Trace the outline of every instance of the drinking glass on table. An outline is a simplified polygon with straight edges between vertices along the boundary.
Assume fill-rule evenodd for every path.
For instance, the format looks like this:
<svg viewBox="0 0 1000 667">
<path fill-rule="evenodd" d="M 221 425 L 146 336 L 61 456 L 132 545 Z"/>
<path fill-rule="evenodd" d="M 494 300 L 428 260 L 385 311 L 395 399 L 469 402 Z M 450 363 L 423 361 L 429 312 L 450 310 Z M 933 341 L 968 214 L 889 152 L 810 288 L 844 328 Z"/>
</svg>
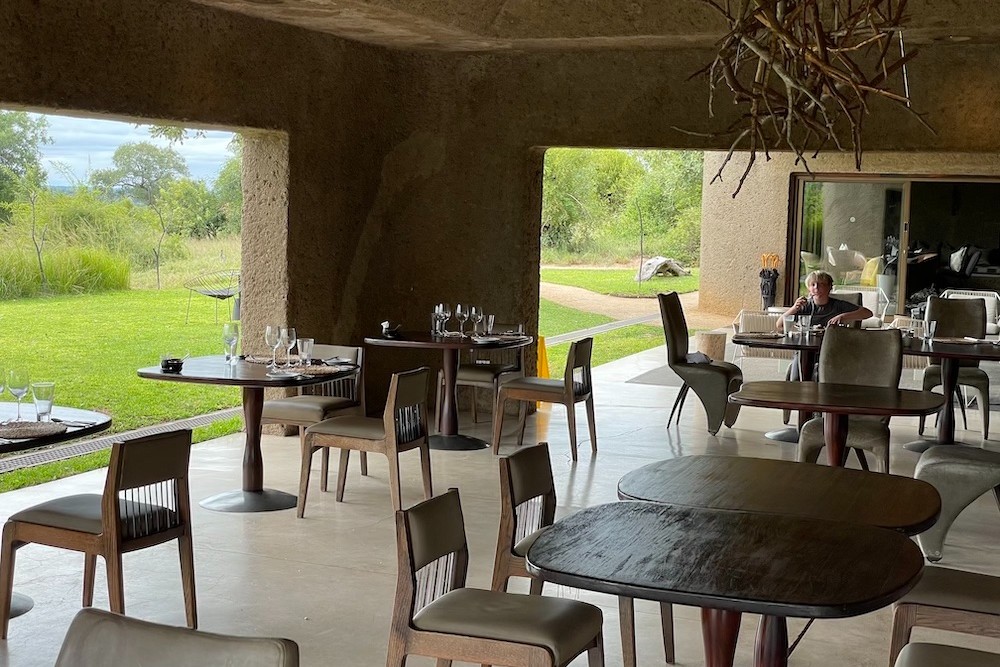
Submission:
<svg viewBox="0 0 1000 667">
<path fill-rule="evenodd" d="M 276 358 L 276 352 L 281 343 L 281 331 L 280 327 L 268 325 L 266 329 L 265 334 L 265 344 L 272 349 L 272 361 L 270 365 L 271 370 L 276 369 L 277 365 Z"/>
<path fill-rule="evenodd" d="M 473 323 L 472 335 L 476 335 L 478 332 L 478 328 L 479 324 L 483 321 L 484 316 L 481 307 L 476 306 L 472 306 L 470 310 L 470 319 Z"/>
<path fill-rule="evenodd" d="M 225 347 L 226 361 L 231 364 L 235 364 L 237 360 L 236 349 L 239 336 L 239 325 L 235 322 L 231 322 L 223 325 L 222 337 Z"/>
<path fill-rule="evenodd" d="M 447 334 L 447 322 L 451 319 L 452 313 L 450 305 L 445 303 L 439 304 L 441 321 L 440 333 L 443 335 Z"/>
<path fill-rule="evenodd" d="M 937 325 L 937 321 L 928 321 L 924 323 L 923 332 L 923 337 L 925 341 L 929 342 L 935 337 Z"/>
<path fill-rule="evenodd" d="M 783 317 L 783 326 L 786 337 L 792 337 L 795 332 L 795 315 L 787 315 Z"/>
<path fill-rule="evenodd" d="M 31 386 L 38 422 L 47 422 L 51 421 L 51 413 L 54 400 L 54 382 L 33 382 Z"/>
<path fill-rule="evenodd" d="M 799 325 L 800 331 L 804 334 L 808 336 L 810 332 L 812 323 L 812 315 L 799 315 Z"/>
<path fill-rule="evenodd" d="M 291 350 L 295 347 L 297 340 L 295 328 L 287 327 L 289 328 L 282 328 L 280 334 L 281 344 L 286 350 L 286 361 L 285 368 L 291 368 Z"/>
<path fill-rule="evenodd" d="M 495 315 L 490 314 L 485 316 L 485 327 L 486 333 L 491 335 L 493 332 L 495 321 Z"/>
<path fill-rule="evenodd" d="M 300 362 L 303 366 L 309 366 L 311 362 L 314 340 L 313 338 L 299 338 L 297 342 Z"/>
<path fill-rule="evenodd" d="M 28 373 L 23 369 L 14 368 L 8 371 L 7 378 L 7 387 L 10 392 L 17 399 L 17 409 L 15 421 L 21 421 L 21 416 L 20 409 L 21 405 L 21 401 L 28 392 L 30 385 L 30 379 Z"/>
<path fill-rule="evenodd" d="M 469 315 L 467 307 L 460 304 L 456 304 L 455 311 L 455 316 L 459 323 L 459 331 L 460 335 L 464 336 L 464 324 L 468 319 Z"/>
</svg>

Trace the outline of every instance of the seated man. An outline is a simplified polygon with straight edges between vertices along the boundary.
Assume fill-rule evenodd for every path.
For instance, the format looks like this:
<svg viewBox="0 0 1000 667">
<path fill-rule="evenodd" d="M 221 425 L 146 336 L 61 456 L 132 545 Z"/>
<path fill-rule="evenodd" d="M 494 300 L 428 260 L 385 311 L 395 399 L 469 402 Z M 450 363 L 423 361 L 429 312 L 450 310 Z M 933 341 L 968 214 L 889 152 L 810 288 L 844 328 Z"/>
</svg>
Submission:
<svg viewBox="0 0 1000 667">
<path fill-rule="evenodd" d="M 833 285 L 832 275 L 822 271 L 814 271 L 807 275 L 806 282 L 810 297 L 800 297 L 778 320 L 777 326 L 780 331 L 784 329 L 784 317 L 789 316 L 812 315 L 812 325 L 827 326 L 835 326 L 863 320 L 874 315 L 869 309 L 830 296 Z M 799 380 L 799 362 L 797 352 L 790 366 L 789 380 Z"/>
<path fill-rule="evenodd" d="M 778 330 L 783 330 L 785 316 L 812 315 L 812 325 L 827 326 L 834 326 L 856 321 L 860 321 L 873 316 L 872 310 L 830 296 L 833 285 L 832 275 L 823 271 L 813 271 L 806 277 L 806 283 L 809 293 L 809 297 L 799 297 L 791 307 L 783 313 L 782 317 L 778 319 Z"/>
</svg>

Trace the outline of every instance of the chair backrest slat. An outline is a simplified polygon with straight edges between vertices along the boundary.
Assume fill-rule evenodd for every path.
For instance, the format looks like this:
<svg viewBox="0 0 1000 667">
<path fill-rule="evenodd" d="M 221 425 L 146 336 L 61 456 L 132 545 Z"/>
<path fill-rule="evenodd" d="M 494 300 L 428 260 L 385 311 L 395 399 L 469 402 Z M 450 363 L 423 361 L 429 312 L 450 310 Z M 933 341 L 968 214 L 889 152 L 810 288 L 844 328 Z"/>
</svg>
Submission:
<svg viewBox="0 0 1000 667">
<path fill-rule="evenodd" d="M 301 388 L 302 393 L 307 394 L 347 398 L 358 403 L 363 403 L 364 364 L 362 347 L 321 344 L 316 343 L 313 348 L 312 359 L 327 359 L 337 357 L 345 359 L 359 366 L 359 372 L 355 375 Z"/>
<path fill-rule="evenodd" d="M 114 491 L 153 484 L 186 476 L 188 471 L 191 445 L 191 430 L 181 430 L 146 436 L 114 444 L 112 461 L 115 467 L 109 467 L 108 483 L 114 485 Z M 114 456 L 116 450 L 119 456 Z"/>
<path fill-rule="evenodd" d="M 591 360 L 593 344 L 593 338 L 588 337 L 572 343 L 568 354 L 564 376 L 564 383 L 576 395 L 588 394 L 592 391 L 591 368 Z"/>
<path fill-rule="evenodd" d="M 511 546 L 542 527 L 553 523 L 556 503 L 554 484 L 548 446 L 543 442 L 536 446 L 522 449 L 508 457 L 500 459 L 502 512 L 509 512 L 513 508 L 513 530 Z"/>
<path fill-rule="evenodd" d="M 426 437 L 428 433 L 427 416 L 427 389 L 429 370 L 426 366 L 406 372 L 393 374 L 390 384 L 386 407 L 383 418 L 386 431 L 394 433 L 397 443 L 407 443 Z"/>
</svg>

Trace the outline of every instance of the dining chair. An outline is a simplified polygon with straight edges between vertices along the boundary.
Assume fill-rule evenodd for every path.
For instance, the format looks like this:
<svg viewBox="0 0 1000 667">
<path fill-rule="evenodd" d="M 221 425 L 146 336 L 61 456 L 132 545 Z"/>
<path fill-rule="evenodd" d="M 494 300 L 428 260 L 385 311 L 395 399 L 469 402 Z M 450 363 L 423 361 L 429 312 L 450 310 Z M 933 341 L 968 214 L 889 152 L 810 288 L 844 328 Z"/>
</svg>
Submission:
<svg viewBox="0 0 1000 667">
<path fill-rule="evenodd" d="M 316 451 L 325 448 L 341 449 L 336 494 L 336 502 L 343 502 L 350 450 L 384 454 L 388 459 L 390 493 L 394 509 L 401 510 L 401 488 L 399 464 L 399 454 L 416 449 L 420 457 L 425 498 L 432 496 L 431 468 L 428 441 L 427 386 L 429 371 L 426 366 L 413 370 L 392 375 L 385 409 L 382 418 L 372 418 L 358 415 L 340 416 L 327 419 L 307 427 L 302 445 L 302 458 L 296 516 L 303 519 L 308 489 L 312 458 Z"/>
<path fill-rule="evenodd" d="M 893 665 L 904 646 L 908 644 L 914 627 L 922 627 L 1000 639 L 1000 577 L 967 571 L 934 566 L 927 566 L 915 587 L 893 605 L 893 617 L 889 663 Z M 966 664 L 959 662 L 937 664 Z"/>
<path fill-rule="evenodd" d="M 97 667 L 139 665 L 143 667 L 174 667 L 178 665 L 193 667 L 299 667 L 299 645 L 288 639 L 224 635 L 154 623 L 94 609 L 83 609 L 73 618 L 54 667 Z"/>
<path fill-rule="evenodd" d="M 850 327 L 831 327 L 826 330 L 819 358 L 819 382 L 879 387 L 898 387 L 902 369 L 902 337 L 898 329 L 874 330 L 863 330 Z M 847 451 L 854 451 L 863 469 L 869 469 L 862 451 L 870 451 L 874 455 L 876 472 L 889 473 L 889 418 L 850 414 L 848 420 Z M 825 444 L 823 416 L 810 419 L 801 427 L 796 453 L 796 461 L 816 463 Z"/>
<path fill-rule="evenodd" d="M 299 394 L 279 399 L 266 400 L 263 405 L 261 424 L 280 424 L 298 427 L 301 447 L 304 442 L 306 428 L 321 421 L 337 416 L 365 416 L 364 377 L 364 356 L 362 347 L 321 344 L 315 344 L 313 348 L 313 358 L 318 359 L 340 358 L 357 365 L 357 371 L 353 376 L 299 388 Z M 321 491 L 327 492 L 330 448 L 323 448 L 321 455 Z M 367 452 L 361 451 L 360 455 L 361 475 L 368 476 Z"/>
<path fill-rule="evenodd" d="M 526 423 L 527 402 L 538 402 L 559 403 L 566 407 L 572 461 L 577 461 L 576 403 L 585 402 L 592 452 L 597 453 L 595 412 L 592 389 L 591 362 L 593 339 L 588 337 L 571 343 L 562 380 L 532 377 L 515 378 L 500 385 L 493 417 L 493 429 L 492 452 L 498 455 L 506 401 L 511 400 L 519 401 L 518 446 L 522 446 Z"/>
<path fill-rule="evenodd" d="M 473 349 L 468 351 L 466 358 L 460 360 L 456 376 L 456 385 L 470 387 L 472 392 L 471 401 L 473 423 L 478 423 L 478 407 L 476 396 L 478 388 L 491 389 L 491 404 L 495 406 L 500 384 L 511 379 L 523 377 L 525 365 L 524 357 L 525 346 L 516 348 L 486 349 Z M 444 372 L 439 369 L 435 403 L 435 423 L 439 430 L 443 402 Z M 495 324 L 494 331 L 523 333 L 523 324 L 512 325 L 504 324 Z"/>
<path fill-rule="evenodd" d="M 525 448 L 499 460 L 500 470 L 501 516 L 492 583 L 492 591 L 506 591 L 510 577 L 530 578 L 529 590 L 532 595 L 541 595 L 544 581 L 530 575 L 526 568 L 525 557 L 532 544 L 555 521 L 556 497 L 548 446 L 544 441 L 536 446 Z M 623 596 L 619 598 L 619 614 L 623 653 L 632 658 L 625 663 L 635 665 L 634 600 Z M 664 648 L 667 663 L 674 663 L 673 611 L 671 603 L 660 603 Z"/>
<path fill-rule="evenodd" d="M 734 364 L 714 359 L 708 363 L 692 363 L 688 361 L 689 343 L 689 333 L 680 300 L 676 292 L 658 294 L 662 322 L 666 341 L 668 366 L 694 391 L 703 405 L 707 414 L 709 432 L 715 436 L 723 423 L 730 427 L 736 421 L 740 406 L 728 402 L 728 396 L 739 389 L 743 380 L 741 369 Z"/>
<path fill-rule="evenodd" d="M 929 643 L 912 643 L 906 645 L 894 663 L 894 667 L 1000 667 L 1000 654 L 973 649 Z"/>
<path fill-rule="evenodd" d="M 986 308 L 984 299 L 947 299 L 934 296 L 928 298 L 925 318 L 925 322 L 937 322 L 935 337 L 971 337 L 982 339 L 986 334 Z M 958 401 L 963 401 L 958 389 L 963 386 L 972 388 L 975 392 L 981 420 L 983 440 L 988 439 L 990 414 L 989 405 L 989 377 L 976 360 L 960 360 L 958 380 L 956 391 Z M 935 360 L 928 365 L 923 374 L 922 381 L 922 390 L 929 391 L 942 384 L 941 371 L 942 367 L 939 361 Z M 925 417 L 919 417 L 918 434 L 923 435 L 925 424 Z"/>
<path fill-rule="evenodd" d="M 387 667 L 403 667 L 409 654 L 437 658 L 437 665 L 450 665 L 452 661 L 519 667 L 564 666 L 586 651 L 590 667 L 604 667 L 602 613 L 596 606 L 574 600 L 536 595 L 524 595 L 465 587 L 469 555 L 459 494 L 456 488 L 395 514 L 397 543 L 397 584 L 388 644 Z"/>
<path fill-rule="evenodd" d="M 980 448 L 951 445 L 938 445 L 928 449 L 921 454 L 914 471 L 914 477 L 929 483 L 936 488 L 941 497 L 941 511 L 937 522 L 929 529 L 917 535 L 917 541 L 926 558 L 933 563 L 941 560 L 943 553 L 943 544 L 953 522 L 969 505 L 981 496 L 992 491 L 1000 509 L 1000 453 Z"/>
<path fill-rule="evenodd" d="M 84 553 L 83 607 L 92 606 L 97 556 L 102 556 L 106 564 L 111 611 L 125 614 L 122 554 L 174 540 L 178 541 L 182 585 L 188 627 L 197 628 L 197 619 L 188 476 L 191 441 L 191 430 L 180 430 L 114 443 L 103 494 L 79 494 L 47 501 L 14 513 L 4 525 L 0 558 L 0 628 L 3 640 L 7 638 L 16 551 L 28 543 L 35 543 Z"/>
</svg>

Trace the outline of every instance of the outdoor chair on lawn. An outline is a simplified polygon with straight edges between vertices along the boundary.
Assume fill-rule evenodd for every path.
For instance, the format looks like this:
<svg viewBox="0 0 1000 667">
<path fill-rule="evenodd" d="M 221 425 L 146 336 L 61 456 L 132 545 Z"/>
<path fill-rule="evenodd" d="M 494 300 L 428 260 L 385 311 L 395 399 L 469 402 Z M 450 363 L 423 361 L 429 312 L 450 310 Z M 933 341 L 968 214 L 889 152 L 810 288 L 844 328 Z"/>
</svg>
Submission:
<svg viewBox="0 0 1000 667">
<path fill-rule="evenodd" d="M 357 365 L 358 369 L 355 376 L 300 388 L 298 395 L 264 401 L 261 420 L 261 424 L 279 424 L 297 426 L 299 431 L 300 445 L 304 444 L 306 428 L 321 421 L 338 416 L 365 416 L 363 348 L 359 347 L 320 344 L 313 346 L 313 359 L 327 359 L 338 358 Z M 329 456 L 330 448 L 324 446 L 321 457 L 321 491 L 326 492 L 328 487 Z M 367 452 L 360 451 L 361 475 L 368 476 Z"/>
<path fill-rule="evenodd" d="M 722 361 L 711 361 L 707 363 L 693 363 L 688 361 L 689 335 L 685 317 L 678 295 L 674 292 L 658 295 L 662 322 L 666 341 L 668 366 L 692 389 L 701 401 L 706 411 L 708 420 L 708 431 L 715 436 L 723 423 L 730 427 L 736 421 L 740 406 L 728 403 L 728 396 L 739 389 L 742 384 L 742 371 L 737 365 Z"/>
<path fill-rule="evenodd" d="M 559 403 L 566 407 L 572 461 L 577 461 L 576 403 L 585 401 L 592 452 L 597 453 L 595 413 L 592 390 L 591 361 L 593 338 L 584 338 L 571 344 L 567 357 L 564 376 L 561 380 L 533 377 L 516 378 L 500 384 L 493 419 L 493 431 L 492 452 L 498 455 L 503 423 L 506 400 L 519 400 L 518 446 L 522 446 L 526 423 L 527 402 L 538 402 Z"/>
<path fill-rule="evenodd" d="M 106 565 L 111 610 L 124 615 L 124 595 L 122 554 L 178 539 L 181 575 L 188 627 L 197 628 L 197 620 L 188 477 L 191 430 L 181 430 L 114 443 L 103 495 L 79 494 L 44 502 L 13 514 L 4 525 L 0 566 L 0 629 L 5 640 L 7 635 L 16 550 L 27 544 L 36 543 L 84 553 L 83 607 L 92 606 L 97 555 L 103 556 Z"/>
<path fill-rule="evenodd" d="M 189 322 L 191 299 L 195 293 L 211 298 L 215 300 L 215 321 L 218 322 L 218 311 L 219 303 L 231 299 L 235 299 L 239 293 L 240 271 L 236 268 L 202 274 L 186 282 L 184 286 L 189 292 L 185 323 Z M 232 310 L 229 315 L 232 320 L 233 314 Z"/>
<path fill-rule="evenodd" d="M 297 508 L 297 517 L 303 518 L 307 495 L 312 457 L 318 449 L 335 448 L 341 449 L 336 496 L 336 502 L 343 502 L 350 450 L 384 454 L 388 459 L 390 493 L 394 510 L 402 509 L 399 465 L 399 453 L 415 449 L 419 451 L 425 499 L 432 496 L 431 467 L 428 440 L 427 387 L 429 371 L 425 366 L 408 372 L 392 374 L 385 410 L 382 418 L 370 418 L 362 415 L 340 416 L 321 421 L 307 428 L 302 445 L 302 460 Z"/>
<path fill-rule="evenodd" d="M 523 449 L 509 456 L 500 458 L 501 512 L 500 525 L 492 583 L 492 591 L 506 591 L 509 577 L 530 578 L 530 594 L 541 595 L 544 581 L 530 576 L 526 568 L 525 557 L 532 544 L 554 521 L 556 498 L 548 445 L 543 442 L 536 446 Z M 619 597 L 620 627 L 625 664 L 635 665 L 636 660 L 633 598 Z M 674 663 L 674 649 L 672 604 L 660 603 L 664 648 L 667 663 Z"/>
<path fill-rule="evenodd" d="M 287 639 L 223 635 L 159 624 L 92 609 L 85 609 L 78 613 L 71 624 L 62 645 L 55 667 L 106 667 L 113 664 L 122 667 L 140 665 L 144 667 L 174 667 L 180 665 L 190 667 L 299 667 L 299 653 L 297 643 Z"/>
<path fill-rule="evenodd" d="M 388 644 L 387 667 L 403 667 L 409 654 L 438 658 L 437 665 L 450 665 L 451 661 L 519 667 L 562 667 L 586 650 L 590 667 L 603 667 L 602 613 L 599 608 L 579 601 L 534 595 L 522 595 L 465 587 L 469 555 L 458 489 L 451 489 L 446 493 L 396 513 L 398 577 Z"/>
</svg>

